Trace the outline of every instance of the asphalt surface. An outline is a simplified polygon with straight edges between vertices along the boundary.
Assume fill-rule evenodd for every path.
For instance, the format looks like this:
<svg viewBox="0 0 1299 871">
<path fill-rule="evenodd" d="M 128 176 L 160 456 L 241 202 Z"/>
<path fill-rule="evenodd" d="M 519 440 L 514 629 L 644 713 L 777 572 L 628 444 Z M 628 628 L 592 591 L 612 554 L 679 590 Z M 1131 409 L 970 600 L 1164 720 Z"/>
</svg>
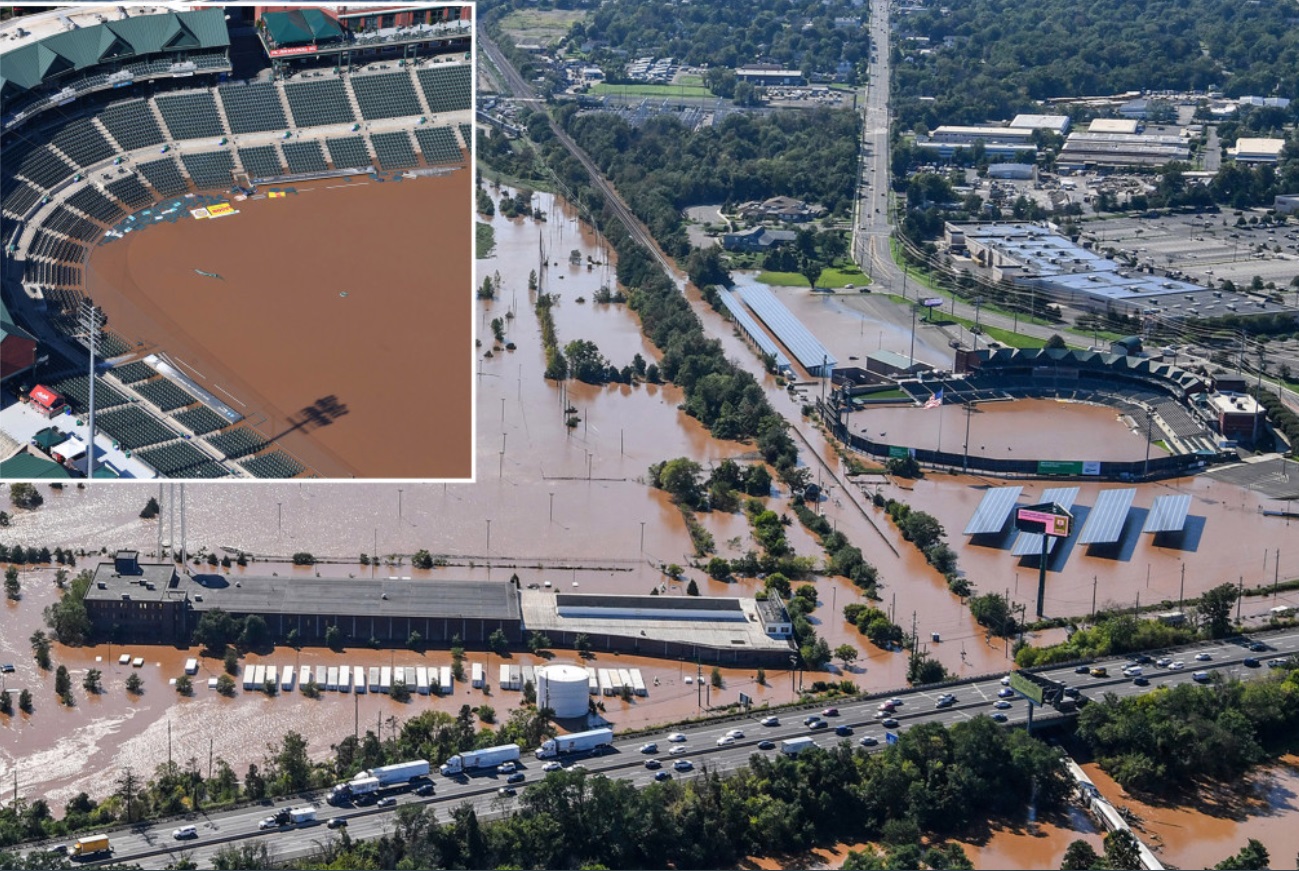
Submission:
<svg viewBox="0 0 1299 871">
<path fill-rule="evenodd" d="M 868 67 L 868 83 L 863 115 L 859 186 L 859 195 L 853 227 L 853 250 L 856 261 L 866 270 L 874 282 L 882 283 L 884 290 L 895 291 L 894 282 L 901 282 L 902 276 L 892 258 L 889 245 L 891 230 L 889 223 L 889 100 L 890 82 L 889 59 L 889 10 L 887 2 L 880 2 L 871 9 L 870 36 L 872 59 Z"/>
<path fill-rule="evenodd" d="M 782 739 L 810 735 L 823 748 L 842 740 L 857 742 L 869 735 L 879 741 L 874 750 L 886 748 L 888 733 L 904 731 L 919 723 L 938 722 L 946 725 L 993 713 L 1003 688 L 1000 674 L 980 680 L 895 694 L 902 702 L 894 715 L 899 726 L 885 729 L 876 715 L 885 695 L 838 705 L 839 715 L 822 717 L 830 726 L 818 731 L 804 725 L 804 718 L 823 710 L 812 706 L 775 712 L 781 724 L 762 727 L 760 720 L 773 712 L 762 710 L 677 729 L 688 738 L 680 744 L 667 741 L 669 731 L 617 741 L 612 751 L 597 757 L 563 759 L 565 763 L 579 762 L 591 773 L 629 780 L 638 787 L 652 783 L 655 772 L 644 767 L 645 759 L 654 758 L 678 780 L 699 777 L 705 770 L 728 772 L 745 765 L 753 753 L 776 753 Z M 394 831 L 396 808 L 417 803 L 433 808 L 440 823 L 449 821 L 451 810 L 467 801 L 486 819 L 515 811 L 528 784 L 544 777 L 543 761 L 526 754 L 522 762 L 527 781 L 518 785 L 518 796 L 499 796 L 506 777 L 492 772 L 457 781 L 434 775 L 436 795 L 421 799 L 412 792 L 398 795 L 396 807 L 330 807 L 322 794 L 281 800 L 263 805 L 106 832 L 115 848 L 112 860 L 158 866 L 187 855 L 204 866 L 222 845 L 256 839 L 266 841 L 275 860 L 283 861 L 317 852 L 334 834 L 323 822 L 332 817 L 346 818 L 352 838 L 370 838 Z M 1107 668 L 1108 676 L 1099 678 L 1077 673 L 1072 665 L 1037 673 L 1078 689 L 1092 701 L 1109 692 L 1122 697 L 1148 692 L 1161 686 L 1191 682 L 1196 671 L 1227 677 L 1251 678 L 1271 672 L 1267 660 L 1299 653 L 1299 630 L 1253 635 L 1269 648 L 1257 653 L 1234 641 L 1204 642 L 1167 652 L 1151 651 L 1150 656 L 1184 663 L 1180 669 L 1143 665 L 1147 686 L 1140 686 L 1120 673 L 1130 658 L 1113 658 L 1088 664 Z M 263 831 L 257 825 L 276 808 L 298 807 L 316 804 L 318 823 Z M 1022 697 L 1012 697 L 1005 712 L 1008 726 L 1025 724 L 1029 706 Z M 197 825 L 198 838 L 179 842 L 171 834 L 181 825 Z M 719 746 L 716 742 L 734 728 L 745 734 L 731 745 Z M 937 707 L 940 695 L 954 693 L 956 702 L 946 708 Z M 1035 720 L 1061 717 L 1055 710 L 1037 710 Z M 691 761 L 691 771 L 672 770 L 677 758 Z M 653 754 L 639 752 L 643 744 L 652 741 L 659 745 Z M 763 751 L 756 745 L 765 739 L 776 743 L 776 748 Z M 837 726 L 849 727 L 853 734 L 841 737 L 834 732 Z M 1249 656 L 1260 661 L 1256 669 L 1242 665 Z M 675 747 L 685 748 L 677 757 L 669 753 Z M 1211 658 L 1197 662 L 1197 653 Z"/>
</svg>

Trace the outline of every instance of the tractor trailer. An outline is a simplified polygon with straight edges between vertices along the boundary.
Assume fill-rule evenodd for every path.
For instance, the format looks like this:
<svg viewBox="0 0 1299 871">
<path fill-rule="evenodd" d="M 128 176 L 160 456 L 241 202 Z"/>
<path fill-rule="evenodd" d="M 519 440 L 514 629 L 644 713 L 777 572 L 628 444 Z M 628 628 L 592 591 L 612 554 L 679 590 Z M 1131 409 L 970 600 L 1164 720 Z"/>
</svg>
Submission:
<svg viewBox="0 0 1299 871">
<path fill-rule="evenodd" d="M 811 737 L 805 736 L 782 740 L 780 747 L 781 752 L 790 756 L 796 756 L 803 751 L 813 747 L 817 746 Z"/>
<path fill-rule="evenodd" d="M 427 760 L 420 759 L 376 768 L 358 773 L 351 780 L 337 784 L 329 793 L 328 801 L 333 804 L 378 792 L 391 787 L 408 786 L 413 779 L 429 776 L 431 766 Z"/>
<path fill-rule="evenodd" d="M 103 853 L 112 853 L 112 848 L 108 837 L 104 835 L 93 835 L 78 839 L 71 846 L 70 853 L 73 858 L 83 858 Z"/>
<path fill-rule="evenodd" d="M 453 755 L 441 766 L 440 771 L 443 776 L 453 777 L 478 769 L 493 769 L 504 762 L 517 762 L 520 758 L 520 747 L 516 744 L 506 744 L 478 750 L 468 751 Z"/>
<path fill-rule="evenodd" d="M 564 754 L 587 752 L 599 753 L 613 744 L 613 731 L 607 727 L 584 732 L 567 735 L 545 740 L 535 752 L 536 759 L 548 759 Z"/>
</svg>

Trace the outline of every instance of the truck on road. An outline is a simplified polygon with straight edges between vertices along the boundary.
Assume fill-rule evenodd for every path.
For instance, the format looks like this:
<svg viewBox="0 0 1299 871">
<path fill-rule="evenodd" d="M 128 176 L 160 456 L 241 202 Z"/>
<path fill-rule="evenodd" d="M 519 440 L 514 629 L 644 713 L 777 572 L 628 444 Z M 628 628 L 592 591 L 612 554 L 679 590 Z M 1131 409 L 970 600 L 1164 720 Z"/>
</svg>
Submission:
<svg viewBox="0 0 1299 871">
<path fill-rule="evenodd" d="M 780 748 L 781 752 L 789 756 L 796 756 L 804 750 L 817 746 L 811 737 L 804 736 L 781 740 Z"/>
<path fill-rule="evenodd" d="M 327 801 L 331 804 L 337 804 L 389 788 L 409 786 L 412 780 L 429 776 L 431 768 L 429 760 L 419 759 L 406 762 L 394 764 L 360 772 L 350 780 L 338 784 L 329 791 Z"/>
<path fill-rule="evenodd" d="M 516 744 L 506 744 L 473 751 L 467 751 L 451 756 L 440 768 L 440 773 L 444 776 L 453 777 L 478 769 L 494 768 L 507 761 L 520 761 L 520 747 Z"/>
<path fill-rule="evenodd" d="M 71 845 L 70 851 L 71 857 L 75 859 L 84 858 L 103 853 L 111 853 L 112 849 L 109 838 L 105 835 L 92 835 L 80 838 Z"/>
<path fill-rule="evenodd" d="M 549 759 L 564 754 L 587 752 L 599 753 L 613 744 L 613 731 L 607 727 L 568 735 L 545 740 L 535 752 L 536 759 Z"/>
</svg>

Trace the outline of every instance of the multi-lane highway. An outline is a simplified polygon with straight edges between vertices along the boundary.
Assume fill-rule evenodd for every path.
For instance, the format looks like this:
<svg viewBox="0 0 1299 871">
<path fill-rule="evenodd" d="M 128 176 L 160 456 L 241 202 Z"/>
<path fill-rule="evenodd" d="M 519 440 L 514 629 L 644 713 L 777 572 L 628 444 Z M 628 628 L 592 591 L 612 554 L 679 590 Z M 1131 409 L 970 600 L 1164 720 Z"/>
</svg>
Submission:
<svg viewBox="0 0 1299 871">
<path fill-rule="evenodd" d="M 658 759 L 675 780 L 697 777 L 705 770 L 728 771 L 742 766 L 753 753 L 777 753 L 780 740 L 809 734 L 820 747 L 870 737 L 877 741 L 876 750 L 886 747 L 889 732 L 902 732 L 918 723 L 937 722 L 948 725 L 978 716 L 1005 713 L 1008 725 L 1023 724 L 1027 717 L 1027 702 L 1019 697 L 1002 698 L 1001 675 L 935 688 L 897 692 L 896 727 L 886 728 L 878 715 L 884 695 L 838 703 L 838 714 L 829 717 L 813 706 L 778 711 L 756 710 L 752 713 L 679 728 L 686 741 L 670 742 L 667 731 L 618 740 L 611 753 L 577 760 L 590 773 L 626 779 L 640 787 L 653 781 L 656 771 L 645 767 L 646 759 Z M 484 819 L 512 811 L 529 784 L 545 776 L 542 762 L 526 755 L 523 761 L 526 780 L 513 797 L 498 794 L 506 779 L 493 773 L 458 781 L 434 776 L 436 795 L 424 798 L 409 792 L 398 797 L 396 807 L 329 807 L 320 795 L 299 797 L 251 807 L 110 831 L 116 860 L 162 865 L 186 853 L 198 863 L 207 863 L 222 845 L 255 839 L 265 841 L 276 859 L 285 860 L 315 852 L 333 833 L 324 824 L 331 816 L 345 819 L 352 838 L 374 837 L 394 829 L 396 809 L 409 804 L 429 805 L 444 822 L 453 808 L 469 801 Z M 1130 658 L 1116 658 L 1087 664 L 1106 668 L 1108 675 L 1100 678 L 1077 672 L 1075 666 L 1048 669 L 1038 674 L 1079 690 L 1090 700 L 1109 692 L 1124 697 L 1151 691 L 1159 687 L 1193 681 L 1196 672 L 1249 679 L 1270 672 L 1269 661 L 1299 654 L 1299 630 L 1254 636 L 1267 649 L 1255 651 L 1236 641 L 1206 642 L 1175 650 L 1148 652 L 1152 660 L 1168 659 L 1169 668 L 1152 663 L 1142 665 L 1144 686 L 1121 674 L 1124 668 L 1133 664 Z M 262 831 L 258 824 L 277 807 L 297 807 L 313 803 L 318 806 L 318 824 Z M 172 839 L 173 829 L 186 824 L 197 826 L 198 838 L 183 842 Z M 744 736 L 725 746 L 716 742 L 735 728 Z M 829 725 L 813 730 L 804 720 L 815 714 Z M 691 761 L 692 771 L 676 771 L 672 766 L 679 758 Z M 940 696 L 951 692 L 956 700 L 946 708 L 937 706 Z M 763 726 L 762 719 L 775 713 L 779 725 Z M 655 753 L 640 752 L 646 741 L 658 744 Z M 769 740 L 776 746 L 763 751 L 758 744 Z M 835 734 L 840 726 L 852 731 L 846 736 Z M 999 712 L 997 702 L 1010 703 Z"/>
<path fill-rule="evenodd" d="M 877 280 L 885 283 L 885 288 L 891 290 L 891 279 L 900 279 L 890 253 L 889 196 L 890 185 L 889 166 L 889 49 L 889 12 L 887 1 L 872 5 L 870 24 L 870 59 L 863 121 L 858 199 L 853 229 L 853 245 L 854 259 Z"/>
</svg>

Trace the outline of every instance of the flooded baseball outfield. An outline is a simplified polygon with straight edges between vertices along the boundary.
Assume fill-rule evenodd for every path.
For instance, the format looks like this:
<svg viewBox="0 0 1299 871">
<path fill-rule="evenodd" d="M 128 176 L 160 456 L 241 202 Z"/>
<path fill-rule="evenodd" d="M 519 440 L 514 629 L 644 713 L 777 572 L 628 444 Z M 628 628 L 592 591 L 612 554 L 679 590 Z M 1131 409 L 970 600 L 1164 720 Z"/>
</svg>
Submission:
<svg viewBox="0 0 1299 871">
<path fill-rule="evenodd" d="M 549 220 L 493 218 L 497 249 L 478 266 L 480 277 L 499 270 L 503 284 L 495 300 L 476 300 L 483 344 L 475 371 L 478 415 L 476 483 L 459 485 L 266 483 L 252 486 L 188 485 L 188 548 L 237 548 L 260 556 L 247 571 L 345 576 L 364 572 L 413 577 L 519 579 L 589 592 L 644 593 L 664 580 L 659 565 L 688 562 L 694 550 L 678 510 L 644 481 L 649 464 L 685 455 L 703 464 L 754 457 L 752 446 L 717 440 L 679 409 L 682 393 L 673 386 L 596 386 L 546 381 L 539 328 L 526 278 L 547 250 L 543 288 L 561 297 L 553 310 L 558 340 L 590 339 L 618 367 L 659 356 L 639 332 L 639 318 L 624 305 L 594 303 L 594 294 L 613 279 L 607 249 L 562 203 L 538 194 Z M 454 713 L 463 704 L 491 704 L 503 719 L 520 695 L 494 688 L 490 696 L 460 684 L 451 698 L 417 696 L 405 704 L 381 695 L 328 693 L 314 701 L 292 691 L 270 699 L 257 692 L 222 698 L 197 679 L 194 697 L 179 700 L 168 684 L 193 652 L 161 647 L 55 648 L 54 659 L 73 670 L 76 705 L 64 709 L 54 699 L 52 675 L 35 669 L 26 641 L 55 595 L 49 571 L 24 574 L 23 601 L 5 604 L 0 659 L 18 666 L 7 685 L 32 687 L 37 710 L 12 718 L 0 737 L 0 782 L 10 783 L 17 768 L 20 793 L 62 803 L 82 790 L 100 794 L 123 767 L 151 770 L 170 748 L 174 759 L 224 757 L 240 771 L 264 756 L 266 742 L 290 727 L 305 734 L 316 756 L 356 728 L 384 728 L 428 706 Z M 817 383 L 791 394 L 775 384 L 719 315 L 697 307 L 709 333 L 720 338 L 729 356 L 758 376 L 774 406 L 797 425 L 802 460 L 829 491 L 819 509 L 880 568 L 882 605 L 909 630 L 913 621 L 932 652 L 955 674 L 974 675 L 1007 669 L 1009 652 L 973 621 L 968 610 L 868 499 L 875 489 L 937 515 L 947 530 L 965 571 L 981 590 L 1004 590 L 1032 608 L 1037 568 L 1019 565 L 1004 548 L 968 547 L 960 533 L 986 487 L 1004 482 L 938 473 L 916 482 L 851 481 L 823 435 L 798 413 Z M 1198 537 L 1177 547 L 1155 547 L 1148 536 L 1133 535 L 1129 554 L 1093 555 L 1074 548 L 1047 580 L 1047 613 L 1086 614 L 1095 580 L 1099 602 L 1176 597 L 1184 563 L 1187 596 L 1248 571 L 1247 583 L 1261 582 L 1263 550 L 1280 548 L 1280 575 L 1299 575 L 1299 547 L 1287 552 L 1280 526 L 1257 516 L 1264 499 L 1255 493 L 1200 478 L 1140 486 L 1135 505 L 1147 509 L 1155 494 L 1191 492 Z M 156 549 L 159 525 L 136 516 L 157 485 L 123 484 L 57 491 L 42 488 L 47 504 L 36 512 L 19 512 L 0 540 L 24 545 Z M 666 722 L 698 712 L 698 687 L 684 683 L 693 665 L 600 653 L 593 664 L 641 668 L 650 696 L 628 703 L 606 698 L 607 716 L 619 730 Z M 869 646 L 841 614 L 862 593 L 842 578 L 820 578 L 814 624 L 833 647 L 850 641 L 863 652 L 848 676 L 861 687 L 880 691 L 904 686 L 905 657 Z M 1034 834 L 1013 825 L 968 848 L 980 867 L 1038 867 L 1063 853 L 1075 824 L 1046 822 Z M 450 664 L 448 652 L 284 650 L 263 658 L 272 664 Z M 753 670 L 724 670 L 723 702 L 744 690 L 760 704 L 789 701 L 794 693 L 790 672 L 768 670 L 766 686 L 757 686 Z M 757 547 L 742 515 L 699 514 L 724 557 Z M 999 415 L 1048 428 L 1062 407 L 1015 404 L 980 413 L 976 431 L 989 441 Z M 446 557 L 449 565 L 423 573 L 406 565 L 360 567 L 358 554 L 410 553 L 422 547 Z M 1072 432 L 1091 425 L 1098 440 L 1130 439 L 1108 410 L 1079 408 Z M 145 692 L 134 700 L 122 689 L 128 668 L 116 664 L 121 652 L 144 657 Z M 760 581 L 721 583 L 691 569 L 703 595 L 752 595 Z M 92 666 L 104 670 L 106 692 L 89 699 L 80 689 L 80 674 Z M 500 317 L 515 349 L 482 356 L 491 345 L 490 320 Z M 821 556 L 813 538 L 795 522 L 786 531 L 798 554 Z M 295 569 L 282 561 L 303 550 L 345 562 Z M 788 514 L 788 492 L 782 489 L 769 497 L 770 508 Z M 1084 484 L 1078 504 L 1091 505 L 1101 484 Z M 1025 481 L 1024 504 L 1051 482 Z M 199 678 L 212 676 L 221 663 L 203 659 Z M 574 428 L 564 425 L 568 406 L 581 419 Z M 557 651 L 554 662 L 577 661 L 571 652 Z M 472 650 L 469 661 L 499 662 Z M 1244 821 L 1237 830 L 1241 840 L 1255 823 Z M 1042 644 L 1064 637 L 1058 632 L 1037 638 Z"/>
</svg>

